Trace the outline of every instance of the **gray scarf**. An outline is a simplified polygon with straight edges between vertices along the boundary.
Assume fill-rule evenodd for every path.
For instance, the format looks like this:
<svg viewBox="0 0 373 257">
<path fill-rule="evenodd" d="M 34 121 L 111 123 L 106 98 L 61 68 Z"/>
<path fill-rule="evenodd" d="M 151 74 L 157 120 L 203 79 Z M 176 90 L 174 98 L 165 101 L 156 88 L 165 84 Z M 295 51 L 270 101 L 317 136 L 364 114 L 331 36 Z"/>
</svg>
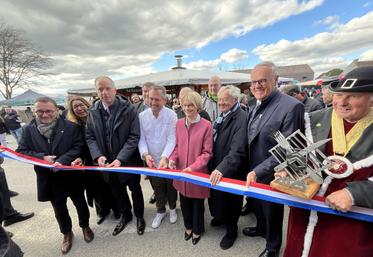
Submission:
<svg viewBox="0 0 373 257">
<path fill-rule="evenodd" d="M 39 119 L 37 118 L 36 117 L 36 122 L 37 128 L 40 134 L 46 138 L 49 139 L 51 139 L 53 132 L 53 130 L 57 123 L 57 120 L 56 120 L 51 123 L 47 124 L 41 123 Z"/>
</svg>

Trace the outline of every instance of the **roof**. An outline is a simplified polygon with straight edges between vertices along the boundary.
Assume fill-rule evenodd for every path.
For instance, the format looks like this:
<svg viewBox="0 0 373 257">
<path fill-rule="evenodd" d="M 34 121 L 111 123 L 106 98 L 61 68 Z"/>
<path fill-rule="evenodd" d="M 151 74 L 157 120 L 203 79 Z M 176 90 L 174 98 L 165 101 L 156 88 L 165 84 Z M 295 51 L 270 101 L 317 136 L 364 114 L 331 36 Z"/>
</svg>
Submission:
<svg viewBox="0 0 373 257">
<path fill-rule="evenodd" d="M 45 97 L 45 95 L 38 93 L 30 89 L 17 96 L 10 99 L 4 100 L 0 102 L 0 105 L 9 105 L 13 106 L 28 105 L 33 105 L 35 100 L 40 97 Z"/>
<path fill-rule="evenodd" d="M 222 84 L 239 84 L 251 81 L 251 76 L 247 74 L 242 74 L 235 72 L 214 71 L 206 70 L 177 69 L 172 70 L 133 77 L 114 81 L 115 82 L 117 89 L 125 89 L 138 87 L 142 87 L 143 84 L 147 82 L 151 82 L 157 85 L 167 86 L 184 85 L 200 85 L 207 84 L 209 80 L 212 76 L 219 76 L 221 80 Z M 67 91 L 69 94 L 80 93 L 92 93 L 96 90 L 93 88 L 87 88 L 83 89 L 76 89 Z"/>
</svg>

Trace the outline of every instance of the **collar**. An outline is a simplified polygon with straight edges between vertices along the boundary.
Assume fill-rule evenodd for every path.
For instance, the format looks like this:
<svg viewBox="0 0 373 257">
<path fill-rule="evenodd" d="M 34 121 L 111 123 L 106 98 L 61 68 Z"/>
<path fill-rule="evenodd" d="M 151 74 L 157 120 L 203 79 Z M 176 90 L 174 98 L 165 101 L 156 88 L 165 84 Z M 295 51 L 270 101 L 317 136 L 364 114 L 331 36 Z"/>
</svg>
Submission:
<svg viewBox="0 0 373 257">
<path fill-rule="evenodd" d="M 212 95 L 209 91 L 208 94 L 207 94 L 210 99 L 216 102 L 218 101 L 218 96 L 216 95 Z"/>
<path fill-rule="evenodd" d="M 195 119 L 195 120 L 190 123 L 188 123 L 188 120 L 186 116 L 185 118 L 185 124 L 188 128 L 191 124 L 198 123 L 199 122 L 201 118 L 199 114 L 198 113 Z"/>
</svg>

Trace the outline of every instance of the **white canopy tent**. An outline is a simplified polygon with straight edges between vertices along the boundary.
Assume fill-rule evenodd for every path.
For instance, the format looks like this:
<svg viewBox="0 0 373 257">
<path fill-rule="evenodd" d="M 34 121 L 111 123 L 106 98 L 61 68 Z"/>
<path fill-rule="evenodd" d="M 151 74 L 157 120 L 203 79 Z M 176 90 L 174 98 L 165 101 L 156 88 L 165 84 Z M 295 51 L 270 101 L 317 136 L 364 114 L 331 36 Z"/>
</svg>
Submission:
<svg viewBox="0 0 373 257">
<path fill-rule="evenodd" d="M 140 87 L 147 82 L 151 82 L 157 85 L 167 86 L 194 85 L 206 85 L 212 76 L 220 76 L 222 84 L 236 84 L 247 83 L 251 81 L 251 76 L 248 74 L 233 72 L 218 71 L 202 70 L 180 69 L 174 69 L 172 70 L 155 73 L 117 80 L 115 82 L 117 89 L 126 89 Z M 67 94 L 77 94 L 81 95 L 94 94 L 95 90 L 94 88 L 87 88 L 85 89 L 79 89 L 69 90 Z"/>
</svg>

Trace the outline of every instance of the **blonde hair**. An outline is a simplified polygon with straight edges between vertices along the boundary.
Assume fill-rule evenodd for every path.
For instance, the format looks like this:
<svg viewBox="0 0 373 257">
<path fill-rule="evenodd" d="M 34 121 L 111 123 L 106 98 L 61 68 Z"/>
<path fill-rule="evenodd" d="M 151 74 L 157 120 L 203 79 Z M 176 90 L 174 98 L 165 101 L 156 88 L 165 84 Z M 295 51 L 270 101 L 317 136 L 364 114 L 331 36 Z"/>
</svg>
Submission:
<svg viewBox="0 0 373 257">
<path fill-rule="evenodd" d="M 89 108 L 90 108 L 91 104 L 84 98 L 80 96 L 74 96 L 69 100 L 67 108 L 68 108 L 68 113 L 67 111 L 66 119 L 74 123 L 81 125 L 83 124 L 82 120 L 77 116 L 75 114 L 73 111 L 73 107 L 72 105 L 74 101 L 80 101 Z"/>
<path fill-rule="evenodd" d="M 193 91 L 192 91 L 185 94 L 184 94 L 180 100 L 180 102 L 182 106 L 186 104 L 191 104 L 196 107 L 198 111 L 201 111 L 202 109 L 202 99 L 200 95 L 197 92 Z"/>
</svg>

